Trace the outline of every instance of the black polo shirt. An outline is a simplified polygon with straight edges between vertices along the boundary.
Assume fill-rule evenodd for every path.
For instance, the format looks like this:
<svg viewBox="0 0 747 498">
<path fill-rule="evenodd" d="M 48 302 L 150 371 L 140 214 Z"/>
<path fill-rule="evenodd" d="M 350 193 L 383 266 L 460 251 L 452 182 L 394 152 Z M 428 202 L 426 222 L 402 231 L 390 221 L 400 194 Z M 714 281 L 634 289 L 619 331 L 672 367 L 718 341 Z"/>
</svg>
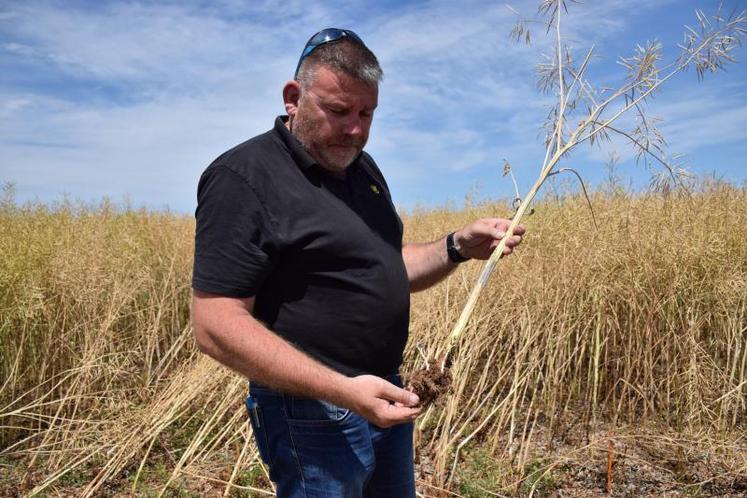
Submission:
<svg viewBox="0 0 747 498">
<path fill-rule="evenodd" d="M 347 375 L 367 374 L 386 375 L 398 371 L 407 337 L 409 317 L 409 286 L 402 256 L 402 224 L 392 204 L 386 183 L 371 157 L 364 152 L 348 167 L 345 179 L 336 178 L 321 169 L 284 125 L 285 117 L 278 117 L 274 129 L 241 144 L 220 156 L 206 169 L 199 182 L 194 266 L 192 286 L 198 290 L 233 297 L 255 297 L 254 316 L 282 337 L 321 362 Z"/>
</svg>

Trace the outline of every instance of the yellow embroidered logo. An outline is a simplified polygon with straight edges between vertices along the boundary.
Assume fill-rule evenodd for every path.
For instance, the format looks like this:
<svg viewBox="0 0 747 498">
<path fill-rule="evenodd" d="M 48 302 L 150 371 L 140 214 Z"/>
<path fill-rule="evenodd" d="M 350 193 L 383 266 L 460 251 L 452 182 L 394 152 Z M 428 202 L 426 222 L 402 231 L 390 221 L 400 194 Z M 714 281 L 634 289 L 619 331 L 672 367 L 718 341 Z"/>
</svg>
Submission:
<svg viewBox="0 0 747 498">
<path fill-rule="evenodd" d="M 370 189 L 376 194 L 380 194 L 380 192 L 377 186 L 373 184 L 370 184 Z"/>
</svg>

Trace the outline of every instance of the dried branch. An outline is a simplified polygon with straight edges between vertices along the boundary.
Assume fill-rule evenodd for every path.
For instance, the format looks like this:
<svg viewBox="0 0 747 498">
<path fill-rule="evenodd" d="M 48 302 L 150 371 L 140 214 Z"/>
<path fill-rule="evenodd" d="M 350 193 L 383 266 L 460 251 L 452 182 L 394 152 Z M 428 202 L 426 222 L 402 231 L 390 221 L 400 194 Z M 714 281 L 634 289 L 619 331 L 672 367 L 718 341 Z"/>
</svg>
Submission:
<svg viewBox="0 0 747 498">
<path fill-rule="evenodd" d="M 537 66 L 539 88 L 546 93 L 557 88 L 558 102 L 548 112 L 545 158 L 538 178 L 518 208 L 507 231 L 507 236 L 500 242 L 487 262 L 457 322 L 448 338 L 442 364 L 443 369 L 455 342 L 465 328 L 479 296 L 505 247 L 505 241 L 511 236 L 536 194 L 548 177 L 562 171 L 571 171 L 581 179 L 577 172 L 568 168 L 555 169 L 559 162 L 576 146 L 587 141 L 592 144 L 601 139 L 609 139 L 609 131 L 623 135 L 638 147 L 637 158 L 651 156 L 665 166 L 668 174 L 657 181 L 661 189 L 670 188 L 672 180 L 685 178 L 684 170 L 673 166 L 662 157 L 666 142 L 655 126 L 655 120 L 646 118 L 642 105 L 661 85 L 690 66 L 694 65 L 700 80 L 705 72 L 716 72 L 729 62 L 734 62 L 733 52 L 747 32 L 747 17 L 744 13 L 723 18 L 719 9 L 711 21 L 700 11 L 695 12 L 700 30 L 687 28 L 681 55 L 671 63 L 661 66 L 662 46 L 658 41 L 649 42 L 644 46 L 637 46 L 633 55 L 618 61 L 627 71 L 623 84 L 617 90 L 603 89 L 597 92 L 583 79 L 594 47 L 589 51 L 578 71 L 573 70 L 570 53 L 563 44 L 561 25 L 561 12 L 567 12 L 566 0 L 541 0 L 538 11 L 546 20 L 548 32 L 555 25 L 555 54 Z M 590 103 L 585 107 L 586 115 L 573 130 L 566 127 L 568 115 L 577 109 L 576 97 L 573 97 L 577 82 L 579 90 Z M 613 125 L 622 115 L 633 109 L 639 114 L 639 125 L 629 133 Z M 601 117 L 613 103 L 619 103 L 610 117 Z M 567 88 L 564 70 L 572 76 L 573 82 Z M 519 28 L 512 36 L 518 39 L 526 33 Z M 595 95 L 609 95 L 599 103 Z M 585 197 L 589 199 L 582 181 Z"/>
<path fill-rule="evenodd" d="M 574 168 L 564 167 L 552 172 L 548 174 L 548 177 L 556 175 L 563 172 L 570 172 L 574 174 L 578 179 L 592 216 L 593 223 L 596 230 L 598 230 L 596 219 L 592 204 L 583 180 L 581 176 Z"/>
</svg>

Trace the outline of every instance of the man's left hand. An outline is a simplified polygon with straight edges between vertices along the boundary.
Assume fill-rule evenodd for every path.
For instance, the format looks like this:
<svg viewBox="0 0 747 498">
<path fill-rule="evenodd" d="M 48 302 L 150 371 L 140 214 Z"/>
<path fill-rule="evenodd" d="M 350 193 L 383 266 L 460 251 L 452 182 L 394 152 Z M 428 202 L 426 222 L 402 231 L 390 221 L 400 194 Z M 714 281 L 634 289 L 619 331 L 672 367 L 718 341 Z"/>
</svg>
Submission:
<svg viewBox="0 0 747 498">
<path fill-rule="evenodd" d="M 478 220 L 454 233 L 454 242 L 459 253 L 464 257 L 484 260 L 489 258 L 502 239 L 506 236 L 511 220 L 500 218 L 484 218 Z M 512 236 L 507 240 L 502 255 L 507 255 L 513 252 L 513 249 L 521 243 L 525 228 L 521 225 L 516 225 Z"/>
</svg>

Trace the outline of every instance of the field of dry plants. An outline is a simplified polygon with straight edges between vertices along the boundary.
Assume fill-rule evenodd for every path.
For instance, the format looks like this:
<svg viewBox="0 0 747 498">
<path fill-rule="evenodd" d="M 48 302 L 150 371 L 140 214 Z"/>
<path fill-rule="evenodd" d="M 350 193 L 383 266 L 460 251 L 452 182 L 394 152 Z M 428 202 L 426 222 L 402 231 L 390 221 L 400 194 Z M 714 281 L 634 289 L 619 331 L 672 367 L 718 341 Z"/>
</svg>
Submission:
<svg viewBox="0 0 747 498">
<path fill-rule="evenodd" d="M 596 53 L 593 45 L 579 58 L 563 40 L 569 1 L 541 0 L 536 20 L 519 17 L 511 36 L 529 43 L 531 25 L 553 38 L 553 49 L 538 67 L 540 89 L 557 97 L 544 126 L 545 157 L 535 184 L 513 210 L 506 203 L 468 203 L 462 210 L 436 209 L 403 215 L 408 241 L 434 240 L 478 217 L 502 215 L 528 226 L 528 237 L 515 255 L 496 264 L 501 245 L 485 268 L 475 262 L 463 265 L 445 283 L 413 296 L 410 340 L 403 369 L 405 375 L 448 353 L 452 387 L 416 421 L 416 460 L 419 495 L 436 497 L 747 496 L 747 188 L 707 180 L 687 188 L 645 106 L 663 84 L 691 68 L 701 79 L 731 63 L 747 32 L 747 13 L 696 13 L 696 23 L 685 31 L 679 55 L 665 63 L 662 44 L 652 41 L 618 60 L 624 71 L 618 88 L 596 87 L 585 74 Z M 274 494 L 251 437 L 243 405 L 247 382 L 196 351 L 188 318 L 194 226 L 192 217 L 119 208 L 105 202 L 98 206 L 16 204 L 9 186 L 0 200 L 0 496 L 258 496 Z M 564 162 L 578 145 L 593 144 L 613 136 L 632 145 L 639 159 L 663 166 L 664 174 L 650 193 L 631 194 L 611 184 L 590 196 L 593 218 L 585 196 L 551 194 L 532 202 L 548 178 L 571 170 Z"/>
<path fill-rule="evenodd" d="M 631 194 L 616 190 L 591 194 L 599 229 L 594 228 L 585 199 L 572 196 L 546 197 L 524 221 L 530 231 L 519 251 L 497 267 L 452 355 L 453 389 L 417 423 L 418 490 L 424 496 L 604 496 L 609 485 L 614 496 L 746 496 L 747 485 L 747 189 L 718 183 L 703 183 L 691 193 Z M 8 190 L 0 211 L 0 496 L 259 496 L 273 494 L 264 469 L 259 462 L 242 406 L 246 382 L 195 350 L 189 322 L 190 281 L 194 222 L 191 217 L 114 208 L 106 203 L 96 207 L 15 205 Z M 412 371 L 443 344 L 482 266 L 469 262 L 438 287 L 413 296 L 410 340 L 404 370 Z M 404 215 L 407 240 L 433 239 L 477 216 L 511 214 L 504 203 L 469 204 L 461 210 L 430 210 Z"/>
</svg>

